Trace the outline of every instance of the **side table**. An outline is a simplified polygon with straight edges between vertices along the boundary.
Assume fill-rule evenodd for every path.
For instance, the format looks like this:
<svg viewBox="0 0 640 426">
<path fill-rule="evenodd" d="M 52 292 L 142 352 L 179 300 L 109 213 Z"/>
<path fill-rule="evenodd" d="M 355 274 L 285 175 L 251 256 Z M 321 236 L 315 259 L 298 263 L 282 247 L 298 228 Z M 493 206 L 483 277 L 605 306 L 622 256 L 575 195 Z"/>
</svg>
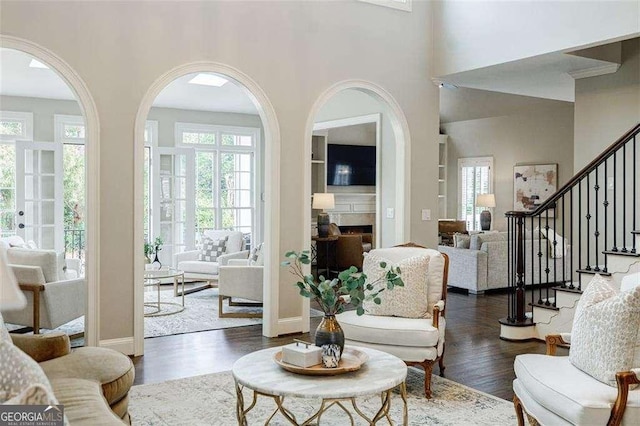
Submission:
<svg viewBox="0 0 640 426">
<path fill-rule="evenodd" d="M 326 272 L 325 278 L 330 278 L 331 272 L 331 260 L 332 258 L 331 253 L 335 256 L 335 247 L 338 240 L 338 236 L 330 236 L 325 237 L 313 236 L 312 240 L 316 242 L 316 259 L 320 259 L 320 253 L 322 253 L 324 257 L 324 268 L 321 268 L 320 262 L 317 260 L 317 264 L 318 276 L 321 269 L 324 269 Z M 333 251 L 330 249 L 334 249 Z"/>
</svg>

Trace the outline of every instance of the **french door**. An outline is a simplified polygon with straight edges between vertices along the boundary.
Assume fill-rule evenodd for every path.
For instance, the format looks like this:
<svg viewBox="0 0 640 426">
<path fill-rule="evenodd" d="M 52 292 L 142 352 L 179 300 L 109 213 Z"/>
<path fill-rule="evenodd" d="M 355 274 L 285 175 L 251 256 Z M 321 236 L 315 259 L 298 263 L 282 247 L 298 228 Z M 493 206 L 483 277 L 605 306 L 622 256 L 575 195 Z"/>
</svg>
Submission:
<svg viewBox="0 0 640 426">
<path fill-rule="evenodd" d="M 63 224 L 63 171 L 62 144 L 47 142 L 16 141 L 16 218 L 17 226 L 16 233 L 26 241 L 33 240 L 39 248 L 60 251 L 64 251 Z"/>
<path fill-rule="evenodd" d="M 157 237 L 161 237 L 164 243 L 158 256 L 163 265 L 171 265 L 173 261 L 173 254 L 182 252 L 195 246 L 194 225 L 194 197 L 195 191 L 193 179 L 194 161 L 193 149 L 185 148 L 157 148 L 154 155 L 153 180 L 158 183 L 153 185 L 154 189 L 152 215 L 154 235 L 148 236 L 151 243 Z"/>
</svg>

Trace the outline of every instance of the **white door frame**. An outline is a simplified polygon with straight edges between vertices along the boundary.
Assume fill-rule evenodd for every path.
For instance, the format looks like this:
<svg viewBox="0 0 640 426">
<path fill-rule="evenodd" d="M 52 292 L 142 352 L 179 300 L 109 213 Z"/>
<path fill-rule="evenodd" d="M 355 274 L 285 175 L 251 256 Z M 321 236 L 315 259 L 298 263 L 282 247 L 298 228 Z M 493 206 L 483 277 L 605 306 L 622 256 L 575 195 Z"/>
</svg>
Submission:
<svg viewBox="0 0 640 426">
<path fill-rule="evenodd" d="M 80 76 L 72 67 L 50 50 L 30 41 L 16 37 L 4 35 L 0 35 L 0 47 L 18 50 L 28 54 L 45 64 L 61 78 L 65 81 L 74 94 L 86 121 L 86 145 L 85 149 L 86 167 L 86 199 L 87 203 L 86 220 L 86 254 L 85 277 L 87 284 L 87 295 L 85 321 L 85 341 L 87 346 L 97 346 L 100 341 L 100 301 L 99 297 L 100 275 L 99 252 L 100 244 L 99 237 L 100 209 L 100 172 L 99 163 L 100 143 L 99 139 L 100 129 L 97 108 L 86 84 Z"/>
<path fill-rule="evenodd" d="M 174 80 L 187 74 L 203 72 L 219 73 L 229 77 L 241 84 L 256 107 L 262 121 L 265 137 L 265 165 L 264 176 L 270 181 L 265 187 L 264 234 L 265 250 L 264 281 L 263 335 L 267 337 L 275 337 L 278 333 L 280 249 L 279 245 L 280 233 L 280 218 L 279 214 L 280 198 L 280 131 L 275 109 L 263 89 L 248 75 L 236 68 L 229 65 L 207 61 L 201 61 L 178 66 L 168 71 L 155 80 L 143 97 L 136 116 L 134 131 L 134 238 L 133 242 L 134 266 L 134 355 L 144 354 L 144 311 L 143 307 L 144 295 L 143 283 L 144 263 L 142 247 L 143 243 L 143 172 L 144 150 L 144 129 L 146 120 L 155 99 L 164 88 Z"/>
<path fill-rule="evenodd" d="M 376 194 L 375 213 L 375 248 L 379 247 L 381 239 L 381 152 L 381 113 L 371 114 L 321 122 L 315 122 L 313 131 L 333 129 L 348 126 L 364 124 L 375 123 L 376 127 L 376 174 L 375 179 L 376 183 L 375 196 Z M 325 169 L 327 165 L 325 162 Z"/>
<path fill-rule="evenodd" d="M 396 213 L 396 221 L 395 234 L 397 243 L 406 242 L 410 234 L 410 214 L 411 152 L 411 141 L 408 123 L 400 105 L 388 91 L 373 82 L 355 79 L 338 82 L 326 89 L 318 98 L 313 105 L 308 116 L 305 131 L 304 151 L 305 167 L 303 186 L 305 191 L 302 208 L 304 220 L 303 236 L 304 241 L 311 242 L 311 203 L 307 201 L 311 199 L 312 139 L 316 116 L 324 105 L 334 96 L 340 92 L 349 89 L 359 90 L 372 96 L 389 108 L 389 118 L 392 126 L 396 144 L 396 199 L 395 203 Z M 310 327 L 310 310 L 309 299 L 301 297 L 302 311 L 303 331 L 308 331 Z M 380 217 L 378 213 L 376 220 Z"/>
</svg>

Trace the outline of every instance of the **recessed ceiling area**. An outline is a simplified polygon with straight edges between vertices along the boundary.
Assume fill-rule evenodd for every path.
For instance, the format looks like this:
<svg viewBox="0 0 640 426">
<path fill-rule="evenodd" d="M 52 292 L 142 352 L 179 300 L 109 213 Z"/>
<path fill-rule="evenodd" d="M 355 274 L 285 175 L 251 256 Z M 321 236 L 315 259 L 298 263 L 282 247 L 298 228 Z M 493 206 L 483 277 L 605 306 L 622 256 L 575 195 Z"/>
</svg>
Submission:
<svg viewBox="0 0 640 426">
<path fill-rule="evenodd" d="M 200 74 L 189 74 L 177 79 L 163 89 L 154 102 L 153 106 L 179 109 L 252 114 L 258 114 L 257 109 L 243 88 L 236 82 L 224 76 L 208 73 L 203 73 L 205 84 L 193 84 L 188 82 Z M 11 96 L 66 100 L 75 100 L 74 94 L 67 85 L 52 69 L 31 65 L 34 58 L 20 51 L 0 47 L 0 95 Z M 227 81 L 220 86 L 208 85 L 207 82 L 214 82 L 219 85 L 221 78 Z M 215 78 L 205 78 L 207 75 Z"/>
<path fill-rule="evenodd" d="M 57 75 L 52 69 L 35 66 L 29 66 L 34 58 L 26 53 L 12 49 L 0 48 L 0 95 L 68 100 L 75 100 L 74 95 L 64 80 Z"/>
<path fill-rule="evenodd" d="M 257 109 L 242 86 L 225 76 L 212 73 L 194 74 L 186 75 L 175 80 L 161 91 L 153 103 L 153 107 L 161 107 L 194 110 L 241 113 L 248 114 L 258 114 Z M 214 85 L 189 83 L 195 78 L 204 82 L 209 81 L 216 83 L 216 79 L 208 79 L 201 77 L 207 75 L 228 80 L 219 87 Z"/>
</svg>

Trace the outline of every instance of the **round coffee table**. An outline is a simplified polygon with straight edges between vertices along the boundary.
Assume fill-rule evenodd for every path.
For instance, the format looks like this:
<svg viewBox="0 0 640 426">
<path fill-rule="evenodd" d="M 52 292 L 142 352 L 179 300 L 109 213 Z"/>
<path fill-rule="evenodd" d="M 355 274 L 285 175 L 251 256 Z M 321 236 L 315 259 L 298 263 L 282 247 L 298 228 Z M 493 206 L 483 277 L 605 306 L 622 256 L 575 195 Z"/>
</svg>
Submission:
<svg viewBox="0 0 640 426">
<path fill-rule="evenodd" d="M 273 358 L 275 353 L 281 350 L 281 346 L 251 353 L 241 358 L 233 365 L 232 372 L 235 382 L 237 401 L 236 412 L 239 425 L 248 425 L 246 414 L 255 407 L 258 396 L 267 396 L 274 400 L 277 407 L 266 422 L 266 425 L 279 412 L 294 425 L 308 425 L 315 420 L 319 424 L 321 416 L 326 410 L 335 405 L 342 409 L 348 416 L 353 426 L 354 418 L 344 403 L 350 403 L 357 414 L 372 425 L 383 419 L 391 420 L 389 413 L 392 390 L 399 387 L 403 405 L 403 425 L 408 425 L 407 396 L 405 379 L 407 374 L 407 366 L 403 361 L 392 355 L 376 350 L 359 347 L 355 348 L 368 354 L 369 359 L 359 371 L 332 376 L 309 376 L 296 374 L 286 371 L 276 364 Z M 320 407 L 311 417 L 299 422 L 291 411 L 283 406 L 285 397 L 317 398 L 322 400 Z M 374 395 L 381 394 L 381 407 L 372 418 L 363 413 L 356 403 L 356 397 Z M 245 408 L 243 389 L 254 391 L 251 403 Z"/>
<path fill-rule="evenodd" d="M 144 287 L 157 286 L 157 302 L 147 302 L 143 304 L 147 307 L 155 308 L 155 310 L 144 314 L 145 317 L 151 317 L 171 315 L 184 311 L 184 271 L 173 268 L 164 268 L 157 270 L 145 270 L 144 275 Z M 169 279 L 170 277 L 174 282 L 174 294 L 177 294 L 178 282 L 180 281 L 182 288 L 182 301 L 181 305 L 173 302 L 161 302 L 160 291 L 160 286 L 163 279 Z M 162 304 L 178 306 L 178 309 L 167 311 L 163 311 L 161 307 Z"/>
</svg>

